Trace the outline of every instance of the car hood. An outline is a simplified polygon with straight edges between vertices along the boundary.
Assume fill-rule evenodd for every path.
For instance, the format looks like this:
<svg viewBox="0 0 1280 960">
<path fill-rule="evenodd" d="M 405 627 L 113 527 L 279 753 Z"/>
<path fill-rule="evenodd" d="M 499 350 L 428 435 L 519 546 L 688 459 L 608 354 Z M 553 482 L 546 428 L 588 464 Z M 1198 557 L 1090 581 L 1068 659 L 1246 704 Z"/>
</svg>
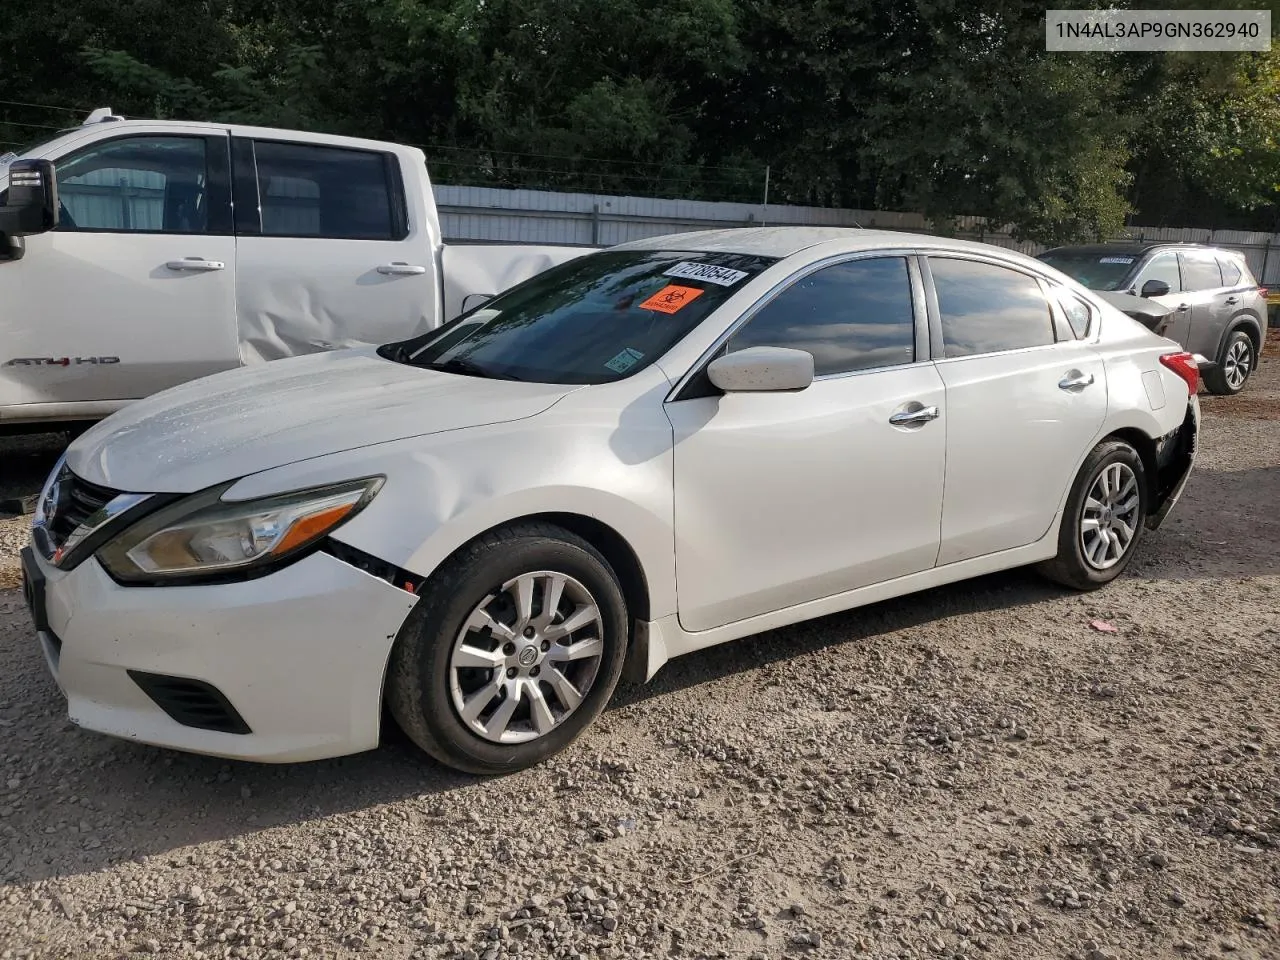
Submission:
<svg viewBox="0 0 1280 960">
<path fill-rule="evenodd" d="M 186 493 L 293 462 L 393 440 L 526 418 L 544 411 L 576 387 L 470 377 L 397 364 L 378 356 L 373 347 L 306 355 L 220 373 L 170 389 L 131 404 L 85 432 L 67 450 L 67 466 L 88 482 L 121 491 Z"/>
</svg>

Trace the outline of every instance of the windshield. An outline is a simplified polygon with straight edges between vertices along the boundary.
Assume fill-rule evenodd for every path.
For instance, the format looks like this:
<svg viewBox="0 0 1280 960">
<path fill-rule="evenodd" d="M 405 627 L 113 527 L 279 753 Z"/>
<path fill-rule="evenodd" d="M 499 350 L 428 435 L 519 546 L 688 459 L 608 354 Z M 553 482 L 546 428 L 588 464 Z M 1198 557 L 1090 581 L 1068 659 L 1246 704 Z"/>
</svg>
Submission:
<svg viewBox="0 0 1280 960">
<path fill-rule="evenodd" d="M 424 336 L 378 348 L 381 356 L 392 360 L 466 375 L 560 384 L 601 384 L 633 375 L 665 353 L 751 278 L 778 261 L 774 258 L 724 253 L 643 250 L 601 252 L 572 260 L 543 272 Z"/>
<path fill-rule="evenodd" d="M 1133 254 L 1095 252 L 1048 251 L 1037 258 L 1052 266 L 1088 288 L 1101 291 L 1112 291 L 1120 289 L 1139 257 Z"/>
</svg>

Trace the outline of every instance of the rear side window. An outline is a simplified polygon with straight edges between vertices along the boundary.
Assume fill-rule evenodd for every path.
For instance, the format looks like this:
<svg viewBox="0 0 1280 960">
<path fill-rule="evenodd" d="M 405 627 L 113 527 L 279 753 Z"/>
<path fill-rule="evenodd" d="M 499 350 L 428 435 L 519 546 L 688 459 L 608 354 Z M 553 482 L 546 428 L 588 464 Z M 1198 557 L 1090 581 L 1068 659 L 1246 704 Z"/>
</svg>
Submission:
<svg viewBox="0 0 1280 960">
<path fill-rule="evenodd" d="M 1204 254 L 1179 253 L 1179 259 L 1183 276 L 1184 291 L 1193 292 L 1221 287 L 1223 282 L 1217 260 Z"/>
<path fill-rule="evenodd" d="M 1230 287 L 1255 284 L 1247 263 L 1230 256 L 1219 256 L 1218 261 L 1222 274 L 1222 280 L 1223 286 Z"/>
<path fill-rule="evenodd" d="M 994 264 L 958 259 L 931 257 L 929 261 L 940 312 L 945 356 L 949 358 L 998 352 L 1053 344 L 1055 340 L 1050 309 L 1037 281 L 1031 276 Z"/>
<path fill-rule="evenodd" d="M 400 240 L 404 232 L 396 223 L 399 185 L 392 183 L 391 163 L 387 155 L 378 152 L 268 141 L 255 141 L 255 150 L 263 235 L 339 239 Z"/>
<path fill-rule="evenodd" d="M 828 266 L 799 279 L 762 308 L 730 338 L 727 347 L 729 353 L 755 346 L 776 346 L 804 350 L 813 355 L 816 376 L 911 363 L 914 359 L 914 318 L 910 282 L 905 257 L 886 257 L 849 261 Z"/>
<path fill-rule="evenodd" d="M 1090 322 L 1090 309 L 1082 300 L 1064 290 L 1059 290 L 1056 295 L 1072 331 L 1077 339 L 1084 338 L 1087 334 Z"/>
</svg>

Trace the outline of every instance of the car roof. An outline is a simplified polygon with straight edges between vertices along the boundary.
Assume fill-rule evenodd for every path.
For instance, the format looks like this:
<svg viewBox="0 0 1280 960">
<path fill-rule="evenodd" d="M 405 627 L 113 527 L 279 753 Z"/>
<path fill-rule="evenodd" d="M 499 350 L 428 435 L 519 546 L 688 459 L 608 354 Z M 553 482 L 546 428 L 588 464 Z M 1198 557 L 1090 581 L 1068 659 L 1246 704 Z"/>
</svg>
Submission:
<svg viewBox="0 0 1280 960">
<path fill-rule="evenodd" d="M 1218 254 L 1242 256 L 1238 250 L 1203 243 L 1184 241 L 1130 241 L 1058 246 L 1042 252 L 1045 254 L 1065 252 L 1087 256 L 1117 254 L 1143 255 L 1158 250 L 1166 249 L 1177 250 L 1197 250 Z"/>
<path fill-rule="evenodd" d="M 1045 265 L 1013 250 L 989 244 L 912 232 L 838 227 L 777 226 L 773 227 L 743 227 L 662 235 L 624 243 L 610 248 L 614 250 L 674 250 L 692 252 L 717 252 L 785 258 L 819 245 L 831 247 L 831 252 L 854 252 L 891 248 L 904 248 L 994 254 L 1015 261 L 1022 261 L 1042 269 Z"/>
</svg>

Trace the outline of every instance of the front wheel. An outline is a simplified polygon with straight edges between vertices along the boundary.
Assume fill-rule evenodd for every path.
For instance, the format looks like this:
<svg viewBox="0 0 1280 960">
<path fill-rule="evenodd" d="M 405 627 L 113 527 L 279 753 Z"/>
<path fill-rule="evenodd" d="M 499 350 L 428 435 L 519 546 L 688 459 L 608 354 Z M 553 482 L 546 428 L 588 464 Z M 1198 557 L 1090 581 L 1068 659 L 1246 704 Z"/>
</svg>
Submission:
<svg viewBox="0 0 1280 960">
<path fill-rule="evenodd" d="M 1060 529 L 1057 556 L 1039 565 L 1040 572 L 1053 581 L 1080 590 L 1096 589 L 1114 580 L 1129 563 L 1145 528 L 1148 498 L 1145 470 L 1139 454 L 1127 443 L 1113 440 L 1102 443 L 1089 454 L 1076 479 L 1068 498 Z"/>
<path fill-rule="evenodd" d="M 513 772 L 536 763 L 567 747 L 603 709 L 619 680 L 626 651 L 627 611 L 618 578 L 602 555 L 580 537 L 547 523 L 515 525 L 497 530 L 464 547 L 429 580 L 419 604 L 393 650 L 387 678 L 387 701 L 398 724 L 419 747 L 445 764 L 470 773 L 489 774 Z"/>
<path fill-rule="evenodd" d="M 1245 385 L 1253 369 L 1255 358 L 1255 350 L 1253 342 L 1245 331 L 1239 330 L 1232 333 L 1224 347 L 1223 355 L 1218 366 L 1206 372 L 1205 383 L 1210 392 L 1217 395 L 1233 395 L 1239 393 Z"/>
</svg>

